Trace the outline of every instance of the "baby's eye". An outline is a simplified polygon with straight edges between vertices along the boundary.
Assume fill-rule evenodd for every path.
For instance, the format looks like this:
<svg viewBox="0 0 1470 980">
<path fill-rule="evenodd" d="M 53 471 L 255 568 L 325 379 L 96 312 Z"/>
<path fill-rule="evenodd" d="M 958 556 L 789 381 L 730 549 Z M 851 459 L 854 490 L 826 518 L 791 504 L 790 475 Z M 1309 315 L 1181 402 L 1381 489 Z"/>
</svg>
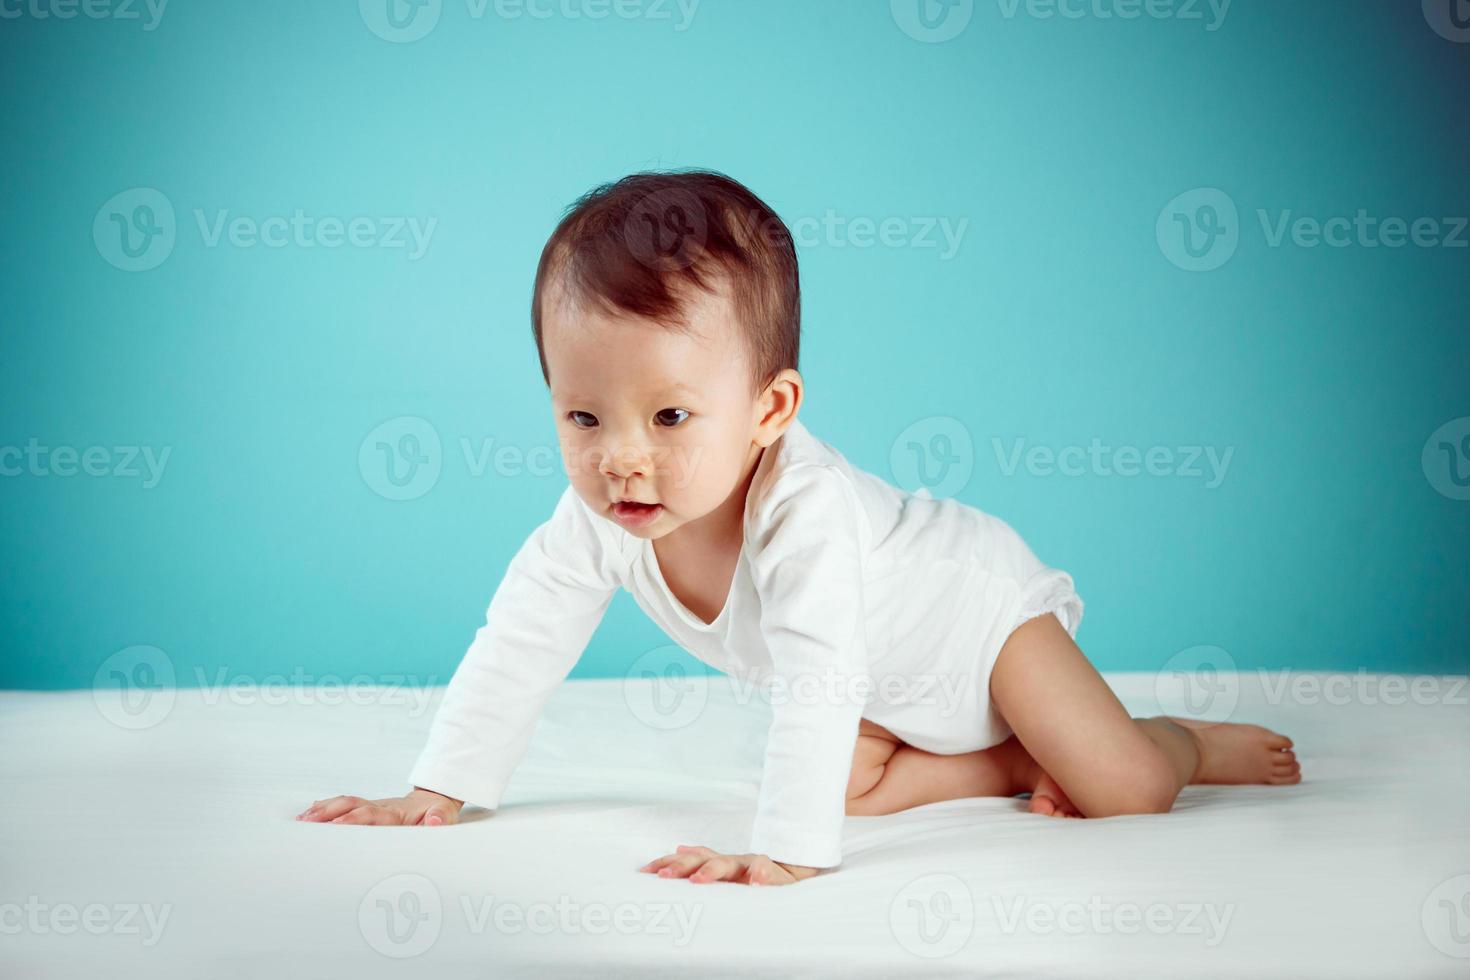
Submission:
<svg viewBox="0 0 1470 980">
<path fill-rule="evenodd" d="M 667 408 L 659 412 L 655 417 L 660 423 L 670 427 L 678 425 L 683 419 L 679 418 L 669 419 L 670 413 L 682 413 L 685 418 L 690 414 L 686 410 L 679 408 Z"/>
<path fill-rule="evenodd" d="M 590 428 L 596 424 L 596 418 L 589 413 L 575 410 L 567 413 L 567 418 L 571 421 L 573 425 L 579 428 Z M 591 421 L 586 424 L 582 424 L 577 417 L 581 417 Z"/>
</svg>

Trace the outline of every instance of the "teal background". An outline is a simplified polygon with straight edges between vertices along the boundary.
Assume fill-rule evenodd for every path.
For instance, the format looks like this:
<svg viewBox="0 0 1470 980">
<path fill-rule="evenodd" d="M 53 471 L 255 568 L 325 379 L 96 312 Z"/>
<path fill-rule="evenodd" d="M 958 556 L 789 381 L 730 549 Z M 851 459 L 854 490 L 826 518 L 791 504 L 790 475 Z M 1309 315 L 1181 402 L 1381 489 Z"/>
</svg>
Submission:
<svg viewBox="0 0 1470 980">
<path fill-rule="evenodd" d="M 108 655 L 137 643 L 166 650 L 185 686 L 218 676 L 407 674 L 445 681 L 465 649 L 510 555 L 552 508 L 566 476 L 471 474 L 459 444 L 555 445 L 527 315 L 535 260 L 563 207 L 591 186 L 638 169 L 709 166 L 742 180 L 784 216 L 969 220 L 959 252 L 825 240 L 803 246 L 805 424 L 858 465 L 890 478 L 890 448 L 902 429 L 927 416 L 955 416 L 973 436 L 973 476 L 956 496 L 1012 522 L 1044 560 L 1072 572 L 1088 609 L 1078 641 L 1102 669 L 1152 669 L 1194 644 L 1223 646 L 1240 666 L 1459 672 L 1470 669 L 1470 503 L 1437 493 L 1420 462 L 1430 432 L 1470 412 L 1470 249 L 1268 247 L 1254 214 L 1449 216 L 1470 215 L 1469 47 L 1436 35 L 1416 4 L 1235 1 L 1218 30 L 1175 19 L 1009 18 L 991 1 L 954 40 L 923 44 L 899 29 L 887 2 L 704 0 L 686 31 L 662 19 L 503 18 L 450 1 L 424 39 L 397 45 L 372 34 L 354 2 L 174 3 L 151 32 L 136 21 L 20 17 L 0 20 L 3 135 L 0 445 L 172 447 L 164 478 L 0 476 L 0 687 L 87 687 Z M 378 248 L 205 247 L 192 209 L 241 215 L 414 216 L 438 221 L 425 256 Z M 1095 436 L 1110 444 L 1235 447 L 1227 479 L 1215 490 L 1192 478 L 1004 475 L 990 442 L 1085 446 Z M 1221 269 L 1193 274 L 1170 264 L 1155 240 L 1155 221 L 1169 199 L 1198 186 L 1223 189 L 1240 208 L 1240 247 Z M 155 270 L 126 273 L 103 260 L 91 231 L 102 203 L 132 187 L 158 188 L 177 209 L 177 246 Z M 417 500 L 385 500 L 359 469 L 358 449 L 374 426 L 399 415 L 427 418 L 443 439 L 442 476 Z M 615 676 L 664 638 L 621 593 L 573 676 Z"/>
</svg>

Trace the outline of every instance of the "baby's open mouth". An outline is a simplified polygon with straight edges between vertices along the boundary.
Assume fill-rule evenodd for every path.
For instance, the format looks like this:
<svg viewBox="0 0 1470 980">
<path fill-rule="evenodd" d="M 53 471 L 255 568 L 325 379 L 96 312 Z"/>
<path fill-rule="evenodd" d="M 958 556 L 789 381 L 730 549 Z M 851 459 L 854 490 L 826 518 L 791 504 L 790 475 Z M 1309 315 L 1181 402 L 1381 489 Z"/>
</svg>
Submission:
<svg viewBox="0 0 1470 980">
<path fill-rule="evenodd" d="M 662 512 L 662 505 L 622 501 L 613 503 L 614 516 L 626 526 L 643 526 L 653 521 Z"/>
</svg>

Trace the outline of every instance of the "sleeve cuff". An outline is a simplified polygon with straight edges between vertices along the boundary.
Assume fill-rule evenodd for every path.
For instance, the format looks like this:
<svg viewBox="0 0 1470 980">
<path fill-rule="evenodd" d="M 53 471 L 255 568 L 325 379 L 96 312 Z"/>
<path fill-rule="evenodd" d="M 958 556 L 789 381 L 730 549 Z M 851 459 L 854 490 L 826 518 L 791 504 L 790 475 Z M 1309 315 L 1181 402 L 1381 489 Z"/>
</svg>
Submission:
<svg viewBox="0 0 1470 980">
<path fill-rule="evenodd" d="M 441 766 L 436 766 L 421 762 L 415 765 L 410 774 L 409 781 L 412 787 L 425 789 L 472 805 L 494 810 L 501 802 L 506 782 Z"/>
<path fill-rule="evenodd" d="M 753 830 L 751 842 L 751 853 L 763 854 L 780 863 L 826 869 L 838 866 L 841 861 L 840 841 L 824 835 L 816 834 L 798 824 L 769 822 Z"/>
<path fill-rule="evenodd" d="M 1021 590 L 1018 614 L 1011 625 L 1012 631 L 1028 620 L 1050 613 L 1054 614 L 1069 634 L 1075 638 L 1083 613 L 1083 602 L 1076 592 L 1072 578 L 1066 572 L 1049 568 L 1034 575 L 1026 581 Z"/>
</svg>

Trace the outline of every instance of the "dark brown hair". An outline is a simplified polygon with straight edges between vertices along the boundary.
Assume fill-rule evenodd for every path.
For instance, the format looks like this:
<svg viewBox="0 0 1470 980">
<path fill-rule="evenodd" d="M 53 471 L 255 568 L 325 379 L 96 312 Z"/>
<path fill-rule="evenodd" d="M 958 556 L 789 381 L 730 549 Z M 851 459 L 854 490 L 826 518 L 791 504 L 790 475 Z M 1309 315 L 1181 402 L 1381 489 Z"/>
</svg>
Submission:
<svg viewBox="0 0 1470 980">
<path fill-rule="evenodd" d="M 608 313 L 644 316 L 676 330 L 684 327 L 680 319 L 691 287 L 713 292 L 722 284 L 727 285 L 751 367 L 753 392 L 758 394 L 780 370 L 799 366 L 800 296 L 797 261 L 791 233 L 775 212 L 742 184 L 723 174 L 707 170 L 636 173 L 589 191 L 569 207 L 543 249 L 537 271 L 532 302 L 532 324 L 544 379 L 550 384 L 543 341 L 543 303 L 547 286 L 554 280 L 569 300 L 595 303 Z"/>
</svg>

